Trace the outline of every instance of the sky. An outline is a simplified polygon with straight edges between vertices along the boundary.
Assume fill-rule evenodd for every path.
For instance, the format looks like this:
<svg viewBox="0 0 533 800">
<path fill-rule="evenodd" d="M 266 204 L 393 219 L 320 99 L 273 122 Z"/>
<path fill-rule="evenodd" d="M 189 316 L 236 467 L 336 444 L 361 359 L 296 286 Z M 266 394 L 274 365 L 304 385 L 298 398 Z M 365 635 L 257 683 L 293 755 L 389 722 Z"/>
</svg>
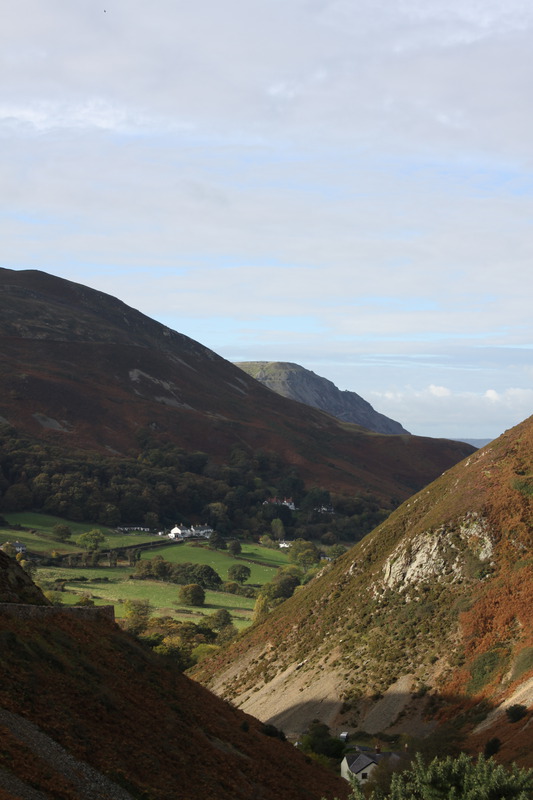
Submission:
<svg viewBox="0 0 533 800">
<path fill-rule="evenodd" d="M 12 269 L 39 269 L 104 291 L 232 360 L 293 361 L 358 394 L 413 433 L 433 437 L 492 439 L 533 413 L 533 4 L 527 0 L 223 0 L 3 0 L 0 42 L 0 265 Z"/>
</svg>

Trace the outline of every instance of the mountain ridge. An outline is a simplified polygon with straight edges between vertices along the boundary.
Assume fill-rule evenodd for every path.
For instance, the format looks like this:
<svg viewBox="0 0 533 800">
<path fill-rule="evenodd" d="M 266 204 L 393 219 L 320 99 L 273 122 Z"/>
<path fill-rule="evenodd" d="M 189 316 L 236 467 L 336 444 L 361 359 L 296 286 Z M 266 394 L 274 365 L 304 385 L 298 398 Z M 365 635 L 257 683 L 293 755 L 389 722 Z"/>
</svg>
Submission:
<svg viewBox="0 0 533 800">
<path fill-rule="evenodd" d="M 283 396 L 322 410 L 343 421 L 357 424 L 367 429 L 380 433 L 396 435 L 409 433 L 401 424 L 376 411 L 369 402 L 353 391 L 341 390 L 331 381 L 297 364 L 290 362 L 261 362 L 234 362 L 238 367 L 275 392 Z"/>
<path fill-rule="evenodd" d="M 308 485 L 324 486 L 333 491 L 374 493 L 387 508 L 395 498 L 403 499 L 472 450 L 468 445 L 451 441 L 373 434 L 308 407 L 302 415 L 302 404 L 280 397 L 204 346 L 156 322 L 111 296 L 41 272 L 0 269 L 0 417 L 23 433 L 71 451 L 76 448 L 119 456 L 139 452 L 138 430 L 148 431 L 154 439 L 178 445 L 188 452 L 202 451 L 220 462 L 228 459 L 235 446 L 254 452 L 262 448 L 278 453 L 289 467 L 296 469 Z"/>
</svg>

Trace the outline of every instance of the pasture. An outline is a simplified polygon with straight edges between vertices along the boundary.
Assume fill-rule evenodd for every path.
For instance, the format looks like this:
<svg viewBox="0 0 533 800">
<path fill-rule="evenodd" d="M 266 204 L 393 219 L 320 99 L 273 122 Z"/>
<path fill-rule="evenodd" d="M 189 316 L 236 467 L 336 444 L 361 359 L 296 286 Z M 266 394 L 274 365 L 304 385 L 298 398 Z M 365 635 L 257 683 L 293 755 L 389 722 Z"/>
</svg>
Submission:
<svg viewBox="0 0 533 800">
<path fill-rule="evenodd" d="M 171 616 L 177 619 L 200 622 L 202 617 L 222 608 L 228 610 L 236 627 L 240 629 L 250 624 L 256 599 L 207 589 L 205 603 L 201 608 L 184 606 L 179 600 L 179 585 L 163 581 L 131 579 L 135 567 L 125 564 L 114 567 L 101 565 L 97 567 L 38 567 L 35 581 L 46 589 L 51 588 L 55 581 L 63 581 L 65 590 L 56 596 L 63 604 L 76 604 L 84 597 L 88 597 L 97 605 L 114 605 L 117 619 L 125 615 L 124 601 L 134 599 L 149 600 L 155 616 Z M 165 560 L 173 563 L 184 562 L 210 565 L 226 582 L 228 567 L 235 563 L 244 564 L 251 569 L 251 576 L 247 584 L 258 587 L 271 580 L 279 567 L 289 562 L 284 552 L 271 551 L 258 545 L 243 543 L 243 553 L 235 558 L 225 551 L 210 550 L 206 545 L 170 543 L 167 547 L 142 553 L 143 559 L 159 555 Z"/>
<path fill-rule="evenodd" d="M 286 551 L 271 550 L 254 543 L 242 542 L 242 553 L 236 557 L 223 550 L 211 550 L 205 542 L 169 543 L 165 545 L 158 536 L 141 532 L 121 533 L 95 523 L 67 521 L 56 516 L 27 512 L 4 514 L 7 523 L 23 529 L 14 529 L 0 525 L 0 544 L 6 541 L 19 541 L 25 544 L 29 552 L 44 556 L 53 554 L 66 555 L 82 550 L 75 540 L 83 533 L 98 528 L 107 539 L 102 548 L 101 564 L 96 567 L 69 567 L 56 565 L 37 568 L 35 581 L 46 590 L 50 590 L 56 581 L 64 582 L 64 591 L 55 596 L 64 604 L 76 604 L 84 597 L 88 597 L 97 605 L 114 605 L 117 618 L 124 616 L 124 602 L 133 599 L 149 600 L 155 615 L 199 622 L 203 616 L 223 608 L 229 611 L 236 626 L 242 628 L 251 622 L 255 599 L 227 593 L 207 590 L 204 606 L 200 608 L 183 606 L 179 601 L 179 585 L 156 580 L 134 580 L 130 577 L 135 569 L 122 561 L 115 567 L 105 566 L 107 550 L 158 542 L 164 546 L 142 552 L 141 557 L 146 560 L 158 556 L 172 563 L 186 562 L 211 566 L 225 583 L 228 579 L 228 568 L 234 564 L 243 564 L 250 568 L 252 574 L 246 584 L 257 588 L 272 580 L 277 570 L 289 563 Z M 72 531 L 72 539 L 62 542 L 55 539 L 53 529 L 56 524 L 67 524 Z"/>
<path fill-rule="evenodd" d="M 286 553 L 267 549 L 258 545 L 242 542 L 242 552 L 239 556 L 234 557 L 226 551 L 209 549 L 206 545 L 187 543 L 171 544 L 154 552 L 146 552 L 142 554 L 142 558 L 153 558 L 156 554 L 165 560 L 173 563 L 188 562 L 195 564 L 205 564 L 211 567 L 219 574 L 223 581 L 228 580 L 227 572 L 229 567 L 234 564 L 243 564 L 249 567 L 252 575 L 246 584 L 259 586 L 272 580 L 278 568 L 285 566 L 289 563 Z"/>
<path fill-rule="evenodd" d="M 106 538 L 103 549 L 107 548 L 117 548 L 156 541 L 158 537 L 148 533 L 139 532 L 123 533 L 117 532 L 111 528 L 92 522 L 75 522 L 54 516 L 31 512 L 4 513 L 4 518 L 9 524 L 14 526 L 19 525 L 30 530 L 18 530 L 0 525 L 0 544 L 9 541 L 17 540 L 25 544 L 28 550 L 41 554 L 48 553 L 54 550 L 61 554 L 66 554 L 80 551 L 76 540 L 82 534 L 95 529 L 99 529 Z M 72 538 L 62 543 L 54 538 L 53 528 L 57 524 L 66 524 L 72 530 Z"/>
</svg>

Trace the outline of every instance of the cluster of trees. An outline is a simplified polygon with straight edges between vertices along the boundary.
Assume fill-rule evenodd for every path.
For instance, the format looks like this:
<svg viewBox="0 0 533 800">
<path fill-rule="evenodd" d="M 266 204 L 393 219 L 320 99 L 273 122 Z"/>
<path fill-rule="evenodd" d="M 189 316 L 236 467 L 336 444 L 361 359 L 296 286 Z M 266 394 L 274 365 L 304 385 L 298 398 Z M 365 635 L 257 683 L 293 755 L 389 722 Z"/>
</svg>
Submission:
<svg viewBox="0 0 533 800">
<path fill-rule="evenodd" d="M 166 561 L 159 555 L 151 559 L 142 559 L 136 562 L 133 578 L 142 580 L 147 579 L 165 581 L 182 585 L 197 584 L 204 589 L 218 590 L 223 582 L 221 577 L 213 568 L 208 565 L 194 564 L 189 562 L 173 563 Z"/>
<path fill-rule="evenodd" d="M 282 538 L 322 540 L 324 544 L 333 545 L 340 539 L 356 542 L 388 514 L 373 497 L 332 497 L 325 489 L 307 488 L 293 466 L 285 463 L 279 454 L 265 451 L 248 452 L 235 447 L 226 464 L 218 464 L 204 453 L 188 453 L 173 445 L 153 441 L 144 431 L 139 436 L 140 454 L 126 458 L 116 458 L 82 452 L 65 453 L 52 445 L 24 437 L 8 426 L 0 426 L 0 512 L 33 509 L 77 521 L 91 521 L 101 525 L 142 524 L 154 529 L 179 522 L 186 524 L 199 519 L 208 523 L 221 535 Z M 299 511 L 293 511 L 286 505 L 264 502 L 274 496 L 292 498 Z"/>
<path fill-rule="evenodd" d="M 345 747 L 344 743 L 337 737 L 330 734 L 330 730 L 328 726 L 318 720 L 314 720 L 311 724 L 306 732 L 301 739 L 300 748 L 305 752 L 323 756 L 327 759 L 333 759 L 338 762 L 342 757 L 344 753 Z"/>
<path fill-rule="evenodd" d="M 271 610 L 293 595 L 297 587 L 301 585 L 302 580 L 304 576 L 301 570 L 295 566 L 289 566 L 284 568 L 280 568 L 271 581 L 263 585 L 260 590 L 254 608 L 254 612 L 253 619 L 254 623 L 262 622 Z"/>
<path fill-rule="evenodd" d="M 220 609 L 204 617 L 200 624 L 175 620 L 169 617 L 153 617 L 149 600 L 130 600 L 125 603 L 125 628 L 151 647 L 155 653 L 169 658 L 178 669 L 185 670 L 204 658 L 228 642 L 237 635 L 237 630 L 233 624 L 231 614 L 225 609 Z"/>
<path fill-rule="evenodd" d="M 460 800 L 529 800 L 533 795 L 533 771 L 515 766 L 507 768 L 491 759 L 480 756 L 475 759 L 463 753 L 458 756 L 437 757 L 427 764 L 419 753 L 408 768 L 392 775 L 390 789 L 384 792 L 377 789 L 366 795 L 358 784 L 354 782 L 352 793 L 352 800 L 448 800 L 452 798 Z"/>
</svg>

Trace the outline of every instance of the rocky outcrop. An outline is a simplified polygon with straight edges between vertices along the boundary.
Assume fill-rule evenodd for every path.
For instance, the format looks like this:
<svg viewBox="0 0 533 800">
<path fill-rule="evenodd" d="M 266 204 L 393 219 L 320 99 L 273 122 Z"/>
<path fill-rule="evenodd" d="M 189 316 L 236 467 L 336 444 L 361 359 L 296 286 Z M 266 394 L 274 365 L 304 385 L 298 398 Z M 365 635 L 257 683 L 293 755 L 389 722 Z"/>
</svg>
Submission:
<svg viewBox="0 0 533 800">
<path fill-rule="evenodd" d="M 0 603 L 4 604 L 26 604 L 46 606 L 50 604 L 41 591 L 33 582 L 29 576 L 22 568 L 15 559 L 7 556 L 4 552 L 0 551 Z"/>
<path fill-rule="evenodd" d="M 369 430 L 386 434 L 408 434 L 401 424 L 376 411 L 368 402 L 354 392 L 339 389 L 330 381 L 294 363 L 280 362 L 242 362 L 235 365 L 278 394 L 326 412 L 343 421 L 357 424 Z"/>
<path fill-rule="evenodd" d="M 494 539 L 491 535 L 487 520 L 479 514 L 469 513 L 452 527 L 444 526 L 418 534 L 408 541 L 403 540 L 386 560 L 383 569 L 383 587 L 405 592 L 410 585 L 429 580 L 452 582 L 471 577 L 470 573 L 476 569 L 480 573 L 484 568 L 490 568 L 490 561 L 494 548 Z"/>
</svg>

